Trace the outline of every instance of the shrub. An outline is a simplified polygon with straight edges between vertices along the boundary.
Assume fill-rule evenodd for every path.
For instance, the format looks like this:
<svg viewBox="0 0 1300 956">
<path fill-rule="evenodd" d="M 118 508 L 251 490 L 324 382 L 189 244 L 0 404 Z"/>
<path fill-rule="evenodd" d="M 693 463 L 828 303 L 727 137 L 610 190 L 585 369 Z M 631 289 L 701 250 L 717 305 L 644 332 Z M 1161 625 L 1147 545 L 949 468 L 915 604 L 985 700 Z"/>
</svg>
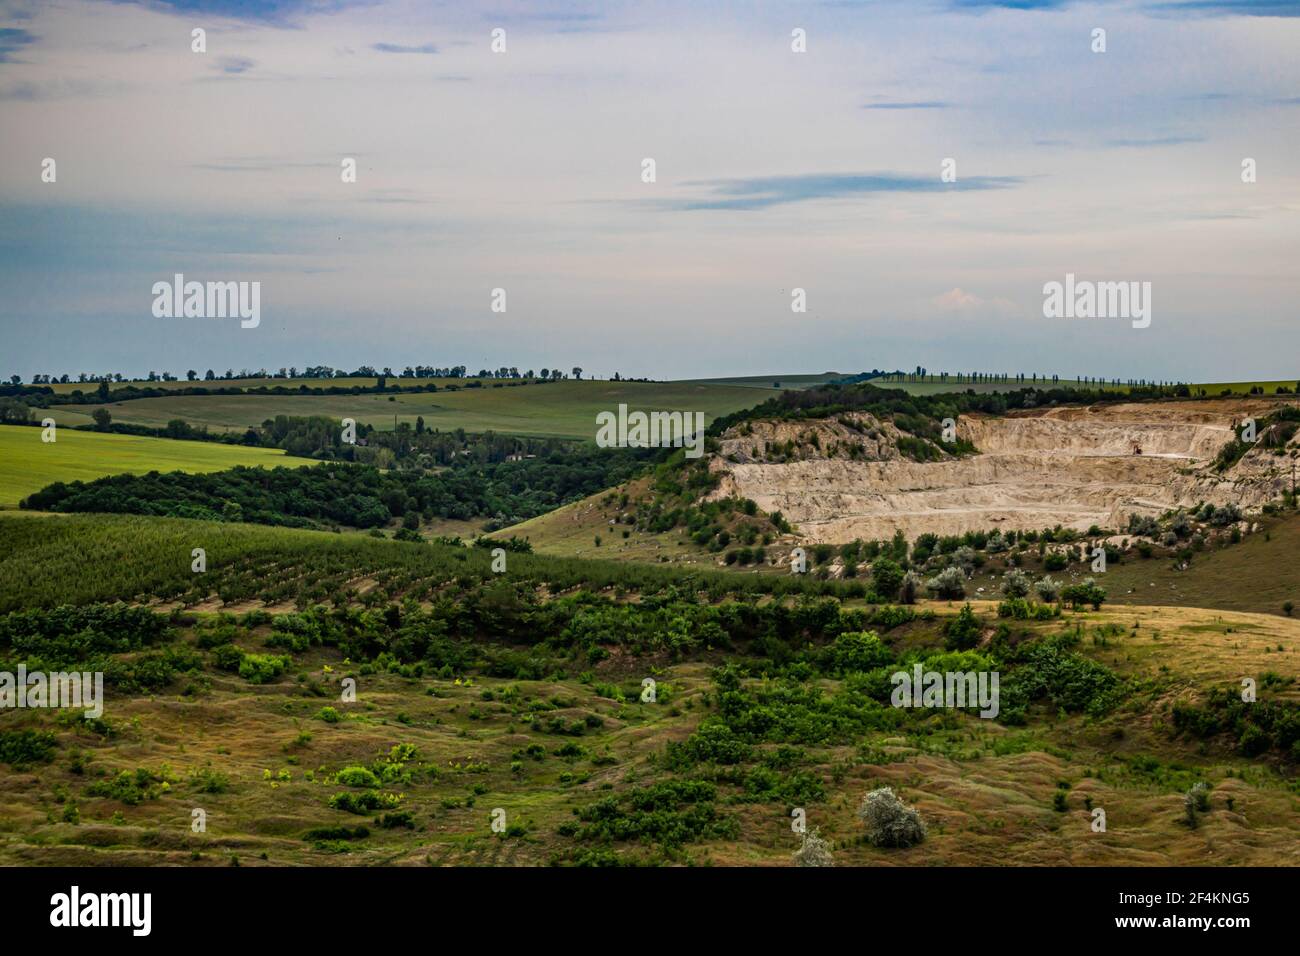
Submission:
<svg viewBox="0 0 1300 956">
<path fill-rule="evenodd" d="M 364 788 L 376 788 L 380 785 L 380 781 L 374 773 L 365 767 L 352 766 L 344 768 L 337 773 L 335 778 L 337 783 L 346 786 Z"/>
<path fill-rule="evenodd" d="M 834 865 L 829 842 L 820 837 L 818 829 L 814 828 L 812 832 L 805 834 L 801 847 L 792 854 L 796 866 L 805 867 L 830 867 Z"/>
<path fill-rule="evenodd" d="M 960 568 L 952 566 L 945 569 L 926 582 L 926 588 L 939 599 L 953 599 L 965 597 L 965 589 L 966 577 Z"/>
<path fill-rule="evenodd" d="M 288 658 L 274 655 L 252 654 L 244 654 L 239 664 L 239 673 L 241 677 L 254 684 L 262 684 L 270 682 L 279 676 L 283 672 L 290 662 Z"/>
<path fill-rule="evenodd" d="M 21 731 L 0 731 L 0 762 L 9 764 L 13 767 L 20 767 L 35 763 L 48 763 L 53 757 L 56 744 L 53 732 Z"/>
<path fill-rule="evenodd" d="M 922 841 L 926 835 L 926 828 L 917 811 L 901 801 L 890 787 L 883 787 L 871 791 L 866 795 L 858 811 L 858 815 L 866 826 L 868 839 L 874 846 L 897 848 L 912 846 Z"/>
<path fill-rule="evenodd" d="M 1046 603 L 1055 603 L 1060 595 L 1061 583 L 1046 575 L 1034 585 L 1034 590 L 1042 601 Z"/>
<path fill-rule="evenodd" d="M 981 621 L 973 613 L 971 606 L 968 602 L 963 607 L 960 613 L 945 625 L 946 649 L 959 651 L 971 649 L 978 644 L 982 631 Z"/>
<path fill-rule="evenodd" d="M 1002 591 L 1009 598 L 1024 598 L 1029 594 L 1031 585 L 1029 576 L 1023 571 L 1017 569 L 1008 572 L 1005 576 L 1002 583 Z"/>
<path fill-rule="evenodd" d="M 873 631 L 843 633 L 839 635 L 829 649 L 830 660 L 834 668 L 839 671 L 865 671 L 893 663 L 894 655 L 881 641 L 878 635 Z"/>
</svg>

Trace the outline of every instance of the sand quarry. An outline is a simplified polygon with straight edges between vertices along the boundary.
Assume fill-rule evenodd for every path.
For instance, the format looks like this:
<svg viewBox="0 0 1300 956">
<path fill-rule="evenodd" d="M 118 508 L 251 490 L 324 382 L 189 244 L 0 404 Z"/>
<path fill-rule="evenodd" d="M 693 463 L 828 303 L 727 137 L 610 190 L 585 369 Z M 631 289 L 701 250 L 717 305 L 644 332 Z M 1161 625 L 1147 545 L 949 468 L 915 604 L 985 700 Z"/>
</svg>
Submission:
<svg viewBox="0 0 1300 956">
<path fill-rule="evenodd" d="M 1261 420 L 1280 400 L 1261 397 L 1257 399 L 1189 401 L 1047 408 L 1014 413 L 1005 417 L 965 416 L 958 422 L 958 434 L 972 441 L 981 453 L 965 458 L 923 463 L 902 458 L 893 443 L 898 431 L 865 415 L 854 417 L 867 429 L 865 433 L 834 420 L 752 423 L 745 435 L 734 429 L 723 436 L 722 449 L 710 464 L 722 477 L 715 496 L 736 495 L 751 498 L 765 511 L 781 511 L 813 543 L 889 537 L 900 527 L 910 539 L 923 532 L 952 534 L 996 528 L 1026 530 L 1060 525 L 1086 531 L 1091 525 L 1122 530 L 1131 514 L 1157 514 L 1174 507 L 1233 502 L 1248 512 L 1279 496 L 1290 484 L 1294 438 L 1282 457 L 1257 447 L 1223 475 L 1213 469 L 1213 458 L 1232 437 L 1232 423 L 1251 417 Z M 766 445 L 789 441 L 800 445 L 794 461 L 764 462 Z M 855 461 L 843 453 L 847 444 L 858 444 L 862 455 Z"/>
</svg>

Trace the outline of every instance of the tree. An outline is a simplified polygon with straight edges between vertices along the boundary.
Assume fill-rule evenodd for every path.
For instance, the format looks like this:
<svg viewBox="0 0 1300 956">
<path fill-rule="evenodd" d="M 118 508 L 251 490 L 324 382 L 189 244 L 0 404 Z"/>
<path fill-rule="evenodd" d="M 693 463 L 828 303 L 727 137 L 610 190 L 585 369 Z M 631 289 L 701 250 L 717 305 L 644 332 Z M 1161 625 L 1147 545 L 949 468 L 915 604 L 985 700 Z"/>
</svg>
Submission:
<svg viewBox="0 0 1300 956">
<path fill-rule="evenodd" d="M 1062 589 L 1060 596 L 1063 601 L 1071 604 L 1072 608 L 1076 610 L 1086 604 L 1092 606 L 1094 610 L 1099 610 L 1107 595 L 1106 591 L 1097 585 L 1093 578 L 1089 577 L 1079 584 L 1069 586 Z"/>
<path fill-rule="evenodd" d="M 573 377 L 577 380 L 581 380 L 583 369 L 575 366 L 572 370 Z"/>
<path fill-rule="evenodd" d="M 904 579 L 904 572 L 898 563 L 888 558 L 880 558 L 874 562 L 871 570 L 874 588 L 877 594 L 888 601 L 894 600 Z"/>
<path fill-rule="evenodd" d="M 101 407 L 97 409 L 91 414 L 98 430 L 106 430 L 111 422 L 111 413 L 106 409 Z"/>
<path fill-rule="evenodd" d="M 186 371 L 186 377 L 188 381 L 194 381 L 198 379 L 198 374 L 195 370 L 191 369 Z"/>
</svg>

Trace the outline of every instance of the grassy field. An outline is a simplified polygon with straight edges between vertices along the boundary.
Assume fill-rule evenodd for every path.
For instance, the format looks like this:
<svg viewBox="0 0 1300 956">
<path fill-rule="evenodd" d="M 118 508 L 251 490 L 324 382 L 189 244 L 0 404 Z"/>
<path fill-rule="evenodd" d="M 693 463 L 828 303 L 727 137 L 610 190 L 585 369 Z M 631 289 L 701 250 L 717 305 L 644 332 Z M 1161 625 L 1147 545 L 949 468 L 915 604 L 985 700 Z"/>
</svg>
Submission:
<svg viewBox="0 0 1300 956">
<path fill-rule="evenodd" d="M 296 653 L 290 673 L 263 686 L 211 667 L 184 686 L 140 696 L 111 695 L 99 725 L 33 710 L 14 716 L 6 728 L 54 731 L 55 758 L 0 775 L 0 864 L 13 865 L 543 865 L 583 846 L 563 830 L 578 809 L 673 778 L 659 765 L 669 741 L 683 741 L 716 708 L 708 661 L 654 664 L 660 699 L 644 704 L 637 693 L 643 670 L 625 661 L 601 664 L 590 683 L 559 674 L 540 680 L 362 674 L 357 703 L 340 703 L 336 680 L 351 669 L 329 648 Z M 1187 692 L 1264 670 L 1295 678 L 1300 625 L 1246 615 L 1215 616 L 1183 609 L 1137 608 L 1083 616 L 1089 632 L 1108 635 L 1087 653 L 1140 683 L 1142 691 L 1103 720 L 1052 715 L 1015 728 L 961 714 L 918 719 L 899 731 L 869 733 L 847 743 L 759 749 L 763 759 L 796 760 L 798 778 L 817 789 L 798 803 L 832 846 L 839 866 L 1034 865 L 1295 865 L 1300 836 L 1294 781 L 1266 762 L 1244 759 L 1215 746 L 1171 738 L 1156 715 Z M 694 839 L 667 855 L 651 842 L 617 841 L 606 848 L 628 860 L 716 865 L 791 865 L 790 805 L 778 797 L 755 798 L 721 767 L 715 769 L 718 818 L 735 823 L 734 836 Z M 414 748 L 403 765 L 408 780 L 387 785 L 408 822 L 384 827 L 377 812 L 359 816 L 329 807 L 341 770 L 389 756 L 396 745 Z M 930 829 L 925 843 L 904 851 L 867 845 L 854 812 L 864 792 L 887 784 L 918 809 Z M 1194 831 L 1180 822 L 1183 792 L 1196 780 L 1210 784 L 1210 809 Z M 95 790 L 123 772 L 152 774 L 156 783 L 142 800 Z M 896 649 L 930 645 L 949 608 L 941 606 L 935 624 L 905 628 L 887 638 Z M 236 638 L 245 651 L 261 652 L 266 628 L 248 628 Z M 1108 811 L 1107 832 L 1093 833 L 1091 806 Z M 198 631 L 186 626 L 177 645 L 195 651 Z M 193 808 L 206 813 L 206 833 L 191 832 Z M 511 830 L 497 835 L 490 824 L 501 811 Z M 562 725 L 586 728 L 575 736 L 552 729 Z M 337 722 L 321 719 L 329 705 L 340 714 Z M 834 694 L 841 682 L 825 681 L 821 689 Z"/>
<path fill-rule="evenodd" d="M 1263 518 L 1261 532 L 1244 537 L 1240 543 L 1197 553 L 1186 570 L 1175 570 L 1169 557 L 1142 559 L 1134 550 L 1120 563 L 1111 563 L 1104 574 L 1093 575 L 1085 562 L 1053 575 L 1071 583 L 1091 574 L 1106 590 L 1112 604 L 1157 605 L 1206 608 L 1283 615 L 1283 602 L 1292 601 L 1300 608 L 1300 514 L 1291 513 L 1281 518 Z M 982 586 L 985 594 L 995 594 L 1001 578 L 977 571 L 969 590 L 973 593 Z M 1032 574 L 1042 576 L 1041 561 L 1031 552 L 1024 567 Z"/>
<path fill-rule="evenodd" d="M 1249 394 L 1252 388 L 1263 388 L 1266 395 L 1273 395 L 1279 386 L 1284 387 L 1294 393 L 1300 385 L 1300 380 L 1294 379 L 1285 380 L 1227 383 L 1208 383 L 1192 386 L 1196 389 L 1203 389 L 1211 396 L 1219 396 L 1225 389 L 1235 394 Z"/>
<path fill-rule="evenodd" d="M 1296 865 L 1300 834 L 1295 775 L 1276 752 L 1248 758 L 1221 736 L 1200 741 L 1172 732 L 1169 710 L 1250 675 L 1261 677 L 1261 700 L 1292 707 L 1300 696 L 1300 621 L 1277 616 L 1176 607 L 1116 606 L 1039 622 L 1012 622 L 1017 643 L 1073 633 L 1079 654 L 1128 682 L 1111 710 L 1092 716 L 1036 705 L 1024 724 L 1006 724 L 958 711 L 905 714 L 898 723 L 822 735 L 822 724 L 802 718 L 809 694 L 836 698 L 835 721 L 875 712 L 854 696 L 852 676 L 777 677 L 749 647 L 700 647 L 684 660 L 611 641 L 615 652 L 589 661 L 537 643 L 558 637 L 558 626 L 502 638 L 471 638 L 502 665 L 540 660 L 535 676 L 497 676 L 429 661 L 414 671 L 361 662 L 338 647 L 276 643 L 267 619 L 218 615 L 290 610 L 273 593 L 337 602 L 355 624 L 379 628 L 404 599 L 403 618 L 440 600 L 481 608 L 485 592 L 460 592 L 466 577 L 486 572 L 486 554 L 364 537 L 182 520 L 102 516 L 0 515 L 0 597 L 21 593 L 26 607 L 169 591 L 174 627 L 162 649 L 118 655 L 122 660 L 161 655 L 195 664 L 165 684 L 140 693 L 110 689 L 100 722 L 62 711 L 26 710 L 8 716 L 3 731 L 53 734 L 49 752 L 0 772 L 0 865 L 543 865 L 595 851 L 603 861 L 788 866 L 797 843 L 789 822 L 796 805 L 832 844 L 837 865 Z M 748 659 L 756 669 L 742 684 L 746 695 L 782 691 L 755 712 L 759 738 L 741 761 L 672 766 L 667 749 L 723 715 L 712 667 Z M 866 791 L 887 784 L 918 809 L 929 829 L 924 844 L 903 851 L 871 847 L 854 812 Z M 880 629 L 892 655 L 937 654 L 959 603 L 922 602 L 914 620 Z M 576 812 L 613 800 L 615 818 L 645 825 L 672 820 L 681 839 L 586 839 L 572 833 Z M 381 768 L 391 808 L 355 813 L 330 805 L 340 793 L 360 794 L 345 769 Z M 508 578 L 564 594 L 563 560 L 512 556 Z M 219 650 L 232 644 L 246 655 L 285 655 L 285 670 L 261 683 L 219 665 Z M 659 785 L 705 787 L 704 805 L 668 803 L 659 817 L 638 816 L 637 804 Z M 1209 785 L 1209 806 L 1194 829 L 1182 822 L 1183 794 L 1197 781 Z M 640 596 L 597 581 L 592 589 L 634 609 Z M 208 547 L 209 573 L 189 573 L 189 547 Z M 972 607 L 992 633 L 995 604 L 974 600 Z M 338 680 L 356 679 L 357 700 L 341 700 Z M 1091 830 L 1095 806 L 1109 814 L 1105 833 Z M 611 562 L 572 563 L 591 579 Z M 641 700 L 641 681 L 654 676 L 657 700 Z M 206 832 L 191 831 L 194 807 L 206 813 Z M 73 567 L 104 568 L 75 582 Z M 492 832 L 502 812 L 508 830 Z"/>
<path fill-rule="evenodd" d="M 0 508 L 14 508 L 21 498 L 53 482 L 88 481 L 109 475 L 158 471 L 211 472 L 242 465 L 290 465 L 311 463 L 304 459 L 288 457 L 278 449 L 252 448 L 208 442 L 197 442 L 78 431 L 66 427 L 58 430 L 56 442 L 44 443 L 40 427 L 0 426 Z M 61 415 L 56 411 L 51 415 L 59 422 Z"/>
<path fill-rule="evenodd" d="M 381 429 L 392 429 L 395 421 L 413 423 L 421 415 L 427 427 L 445 430 L 488 431 L 530 436 L 595 439 L 597 412 L 616 411 L 621 402 L 633 409 L 703 412 L 706 420 L 757 404 L 776 392 L 770 389 L 680 382 L 652 383 L 567 380 L 552 384 L 391 395 L 373 394 L 330 396 L 183 396 L 135 400 L 105 405 L 116 421 L 158 427 L 175 418 L 214 430 L 242 430 L 278 415 L 348 417 Z M 79 424 L 89 422 L 96 405 L 60 406 L 48 413 L 61 423 Z"/>
</svg>

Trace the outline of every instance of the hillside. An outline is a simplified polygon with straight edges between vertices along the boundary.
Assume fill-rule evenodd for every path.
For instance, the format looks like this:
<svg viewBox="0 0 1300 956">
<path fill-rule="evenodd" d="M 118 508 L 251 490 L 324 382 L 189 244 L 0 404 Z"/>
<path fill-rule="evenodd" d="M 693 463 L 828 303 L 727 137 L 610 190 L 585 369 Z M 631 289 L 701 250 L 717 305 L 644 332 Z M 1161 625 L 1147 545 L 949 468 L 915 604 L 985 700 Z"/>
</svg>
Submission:
<svg viewBox="0 0 1300 956">
<path fill-rule="evenodd" d="M 0 863 L 35 865 L 620 865 L 633 864 L 792 865 L 791 808 L 802 808 L 844 866 L 1199 864 L 1296 865 L 1300 831 L 1293 805 L 1300 622 L 1273 616 L 1134 606 L 999 625 L 989 602 L 973 602 L 978 646 L 945 651 L 959 607 L 942 601 L 905 608 L 692 591 L 711 579 L 699 572 L 513 556 L 507 573 L 495 577 L 484 552 L 310 532 L 166 519 L 0 516 L 0 584 L 28 610 L 0 617 L 0 659 L 57 662 L 70 653 L 105 670 L 108 700 L 101 720 L 28 709 L 0 730 L 4 806 Z M 913 665 L 1001 670 L 1003 708 L 997 720 L 962 710 L 914 711 L 889 706 L 889 670 Z M 855 811 L 865 791 L 891 785 L 920 813 L 929 830 L 922 845 L 900 850 L 870 845 Z M 1244 673 L 1259 677 L 1261 706 L 1230 719 L 1224 708 Z M 72 590 L 48 586 L 88 560 L 109 570 Z M 194 540 L 210 545 L 210 575 L 189 574 L 187 549 Z M 1209 799 L 1188 825 L 1183 794 L 1204 782 Z M 89 602 L 138 595 L 164 614 Z M 811 595 L 827 582 L 781 580 Z M 356 701 L 339 694 L 342 677 L 356 680 Z M 190 830 L 193 808 L 205 811 L 206 831 Z M 1091 827 L 1098 806 L 1110 816 L 1105 833 Z M 657 695 L 646 700 L 642 682 L 652 675 Z"/>
</svg>

